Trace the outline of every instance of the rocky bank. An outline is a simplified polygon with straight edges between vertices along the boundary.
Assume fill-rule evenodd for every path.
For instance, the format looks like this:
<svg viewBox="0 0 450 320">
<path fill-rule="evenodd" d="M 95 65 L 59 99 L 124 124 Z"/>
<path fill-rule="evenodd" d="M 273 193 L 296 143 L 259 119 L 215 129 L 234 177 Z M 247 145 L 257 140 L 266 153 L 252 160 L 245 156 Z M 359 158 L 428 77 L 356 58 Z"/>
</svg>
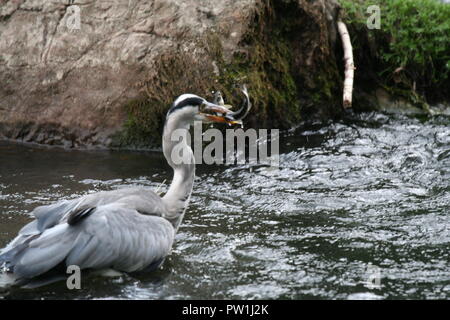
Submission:
<svg viewBox="0 0 450 320">
<path fill-rule="evenodd" d="M 286 128 L 306 117 L 328 118 L 340 114 L 342 77 L 336 65 L 335 48 L 336 35 L 335 20 L 339 6 L 335 1 L 279 0 L 118 0 L 101 1 L 80 0 L 0 0 L 0 138 L 69 147 L 141 147 L 158 146 L 164 117 L 171 101 L 180 93 L 191 92 L 210 98 L 212 90 L 222 89 L 228 101 L 236 102 L 236 85 L 247 83 L 254 105 L 254 114 L 248 120 L 250 126 Z"/>
</svg>

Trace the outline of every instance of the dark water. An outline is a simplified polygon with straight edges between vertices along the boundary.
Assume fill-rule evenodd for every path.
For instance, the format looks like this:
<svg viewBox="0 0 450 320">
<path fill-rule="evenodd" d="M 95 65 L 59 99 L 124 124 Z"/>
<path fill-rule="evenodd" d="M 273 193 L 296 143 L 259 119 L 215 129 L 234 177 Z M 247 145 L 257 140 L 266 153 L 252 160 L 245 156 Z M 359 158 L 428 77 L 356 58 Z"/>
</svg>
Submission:
<svg viewBox="0 0 450 320">
<path fill-rule="evenodd" d="M 114 279 L 94 278 L 82 280 L 82 290 L 69 291 L 62 283 L 35 290 L 13 290 L 2 295 L 7 298 L 48 299 L 56 298 L 143 299 L 235 299 L 301 299 L 310 298 L 333 299 L 450 299 L 450 117 L 420 118 L 371 113 L 355 116 L 337 123 L 309 125 L 288 133 L 281 141 L 280 170 L 275 170 L 262 166 L 199 166 L 191 204 L 176 239 L 173 252 L 159 271 L 146 276 L 125 276 Z M 171 177 L 171 171 L 161 153 L 91 152 L 69 151 L 0 143 L 0 246 L 4 246 L 31 217 L 26 213 L 36 206 L 101 190 L 107 190 L 134 185 L 157 187 L 163 180 Z M 368 282 L 378 274 L 380 281 Z"/>
</svg>

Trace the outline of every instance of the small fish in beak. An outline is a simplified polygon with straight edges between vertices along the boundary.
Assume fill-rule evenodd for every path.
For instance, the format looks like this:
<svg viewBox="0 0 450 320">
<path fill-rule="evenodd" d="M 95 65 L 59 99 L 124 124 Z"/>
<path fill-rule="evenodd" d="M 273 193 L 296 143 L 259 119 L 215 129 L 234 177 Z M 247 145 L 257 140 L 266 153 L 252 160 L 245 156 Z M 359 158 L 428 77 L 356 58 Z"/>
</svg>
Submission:
<svg viewBox="0 0 450 320">
<path fill-rule="evenodd" d="M 200 109 L 202 113 L 204 113 L 207 118 L 214 122 L 218 122 L 232 124 L 240 124 L 242 127 L 242 119 L 247 115 L 251 108 L 251 104 L 247 90 L 248 89 L 244 86 L 242 90 L 244 95 L 244 99 L 240 109 L 235 112 L 228 110 L 233 107 L 230 105 L 226 105 L 220 92 L 220 91 L 215 92 L 214 104 L 209 103 L 207 102 L 202 105 Z"/>
</svg>

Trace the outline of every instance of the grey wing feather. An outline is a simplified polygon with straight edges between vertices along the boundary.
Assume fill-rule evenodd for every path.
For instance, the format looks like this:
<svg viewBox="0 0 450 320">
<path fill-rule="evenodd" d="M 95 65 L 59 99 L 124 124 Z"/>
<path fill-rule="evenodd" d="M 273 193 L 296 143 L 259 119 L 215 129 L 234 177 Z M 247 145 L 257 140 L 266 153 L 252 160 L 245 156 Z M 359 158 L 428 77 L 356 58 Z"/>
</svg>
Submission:
<svg viewBox="0 0 450 320">
<path fill-rule="evenodd" d="M 163 259 L 170 251 L 174 236 L 174 227 L 163 217 L 165 210 L 164 204 L 158 196 L 142 188 L 130 188 L 88 195 L 78 199 L 65 201 L 48 206 L 38 207 L 34 211 L 36 219 L 21 229 L 18 236 L 0 253 L 0 266 L 4 262 L 18 278 L 25 278 L 29 279 L 43 274 L 62 262 L 68 265 L 77 265 L 83 269 L 87 268 L 100 269 L 106 267 L 128 272 L 138 271 Z M 72 224 L 67 223 L 71 215 L 75 217 Z"/>
<path fill-rule="evenodd" d="M 40 236 L 29 242 L 28 246 L 17 255 L 12 262 L 13 271 L 16 276 L 20 278 L 31 278 L 42 274 L 50 270 L 61 262 L 74 245 L 74 233 L 69 230 L 69 226 L 66 224 L 61 224 L 49 229 L 48 229 Z"/>
<path fill-rule="evenodd" d="M 3 249 L 0 251 L 0 255 L 16 247 L 20 244 L 28 242 L 31 238 L 44 232 L 45 230 L 53 227 L 62 221 L 65 215 L 75 208 L 82 198 L 68 201 L 63 201 L 53 204 L 45 206 L 40 206 L 34 209 L 32 212 L 36 219 L 27 224 L 19 231 L 18 236 Z M 0 264 L 1 266 L 1 259 Z"/>
<path fill-rule="evenodd" d="M 82 222 L 79 226 L 81 232 L 79 237 L 93 237 L 89 240 L 93 245 L 86 245 L 84 249 L 75 250 L 68 256 L 67 263 L 77 265 L 83 268 L 96 268 L 111 267 L 118 270 L 130 272 L 142 269 L 156 260 L 165 257 L 170 251 L 174 237 L 174 230 L 172 225 L 166 220 L 160 217 L 140 215 L 137 211 L 113 205 L 98 208 L 94 214 Z"/>
<path fill-rule="evenodd" d="M 20 278 L 33 278 L 46 272 L 65 260 L 66 265 L 76 265 L 83 269 L 96 269 L 111 268 L 127 272 L 140 271 L 154 262 L 163 258 L 170 252 L 175 233 L 172 225 L 166 220 L 160 217 L 142 215 L 135 210 L 125 208 L 112 204 L 96 208 L 94 213 L 78 224 L 73 227 L 65 222 L 43 232 L 39 237 L 30 241 L 26 249 L 22 250 L 12 261 L 14 274 Z"/>
<path fill-rule="evenodd" d="M 31 236 L 39 234 L 45 230 L 51 228 L 64 220 L 68 214 L 74 211 L 96 207 L 102 205 L 113 203 L 120 203 L 129 208 L 134 209 L 144 214 L 163 216 L 167 209 L 159 196 L 147 188 L 135 187 L 133 188 L 125 188 L 111 191 L 107 191 L 90 194 L 76 199 L 62 201 L 49 205 L 36 207 L 32 212 L 36 219 L 23 227 L 19 232 L 17 237 L 6 247 L 0 251 L 0 255 L 10 250 L 19 244 L 27 241 Z"/>
</svg>

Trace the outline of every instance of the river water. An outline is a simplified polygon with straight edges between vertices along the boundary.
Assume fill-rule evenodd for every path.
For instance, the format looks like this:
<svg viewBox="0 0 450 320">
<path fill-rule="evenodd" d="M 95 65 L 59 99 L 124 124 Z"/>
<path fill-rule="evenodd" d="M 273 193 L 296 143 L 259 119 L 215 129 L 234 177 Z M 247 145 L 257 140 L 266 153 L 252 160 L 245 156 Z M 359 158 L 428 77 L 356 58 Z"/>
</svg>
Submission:
<svg viewBox="0 0 450 320">
<path fill-rule="evenodd" d="M 450 299 L 450 118 L 445 116 L 429 117 L 367 113 L 349 116 L 338 122 L 307 124 L 283 134 L 280 143 L 280 168 L 275 170 L 266 166 L 232 165 L 215 166 L 199 165 L 191 203 L 176 239 L 173 251 L 160 270 L 148 275 L 127 275 L 117 278 L 96 278 L 82 279 L 82 289 L 69 291 L 63 282 L 32 290 L 15 289 L 2 293 L 0 297 L 18 299 L 323 299 Z M 32 219 L 28 212 L 38 205 L 48 204 L 59 199 L 69 199 L 92 192 L 138 185 L 156 188 L 173 173 L 160 152 L 133 152 L 75 151 L 27 146 L 3 142 L 0 146 L 0 247 L 6 245 L 23 225 Z M 159 190 L 167 190 L 167 184 Z"/>
</svg>

